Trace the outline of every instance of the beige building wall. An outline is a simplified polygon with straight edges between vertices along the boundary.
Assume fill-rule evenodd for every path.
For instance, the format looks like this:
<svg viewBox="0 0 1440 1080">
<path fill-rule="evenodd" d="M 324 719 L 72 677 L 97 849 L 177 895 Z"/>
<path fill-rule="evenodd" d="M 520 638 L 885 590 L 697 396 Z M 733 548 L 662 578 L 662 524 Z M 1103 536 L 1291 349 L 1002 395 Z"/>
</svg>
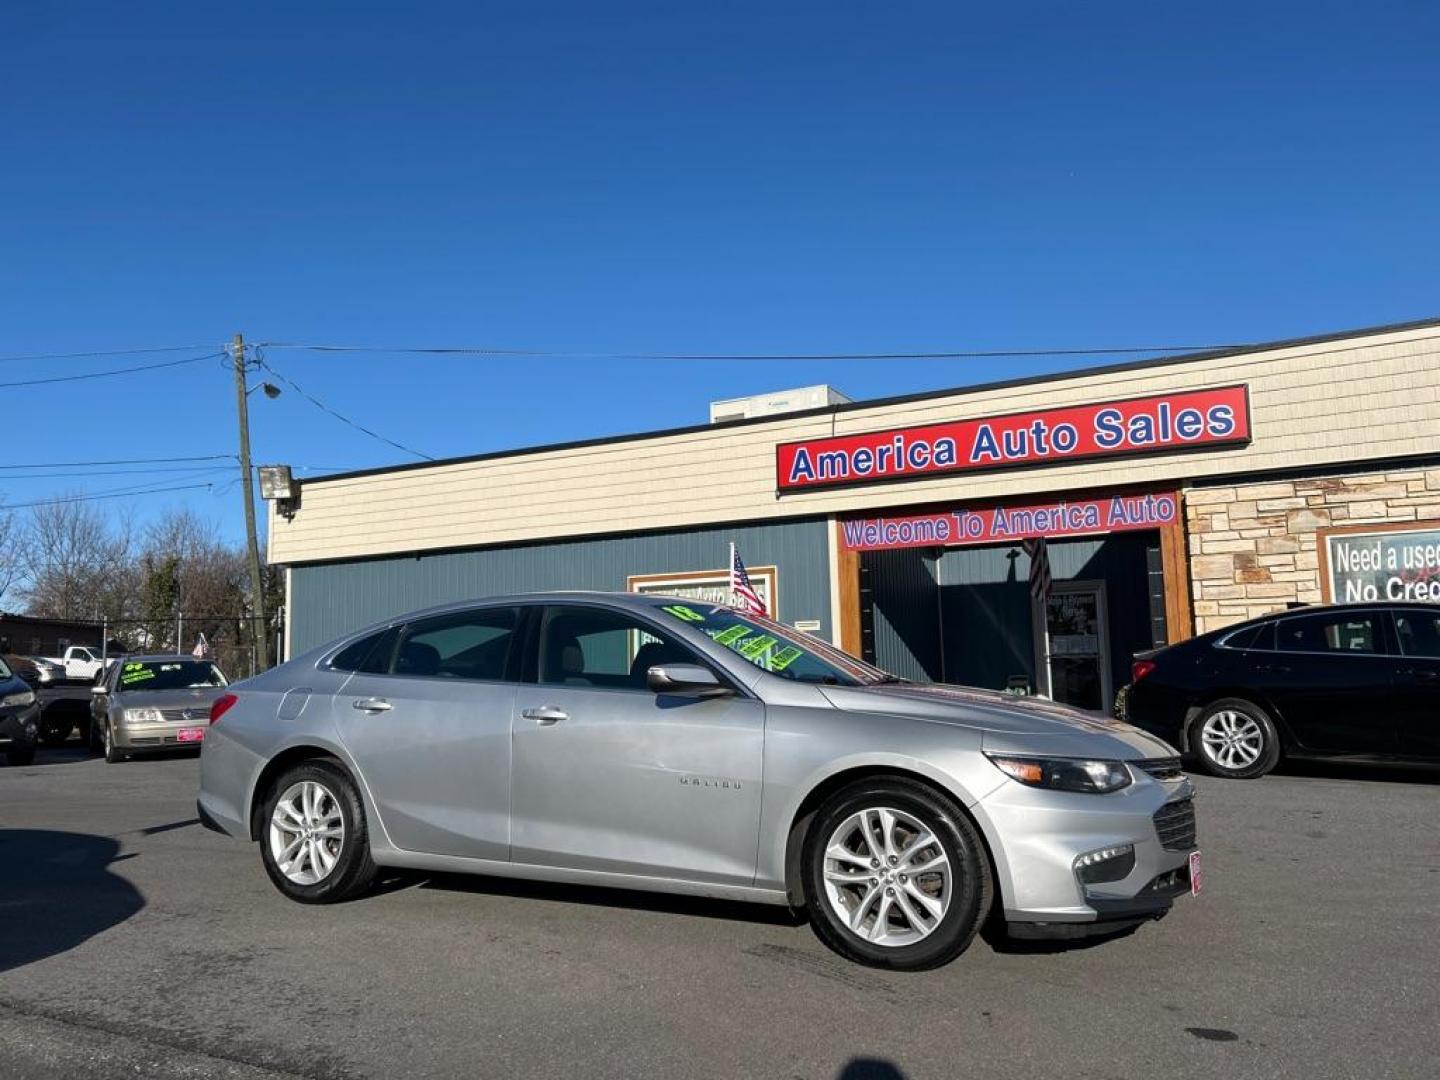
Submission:
<svg viewBox="0 0 1440 1080">
<path fill-rule="evenodd" d="M 1204 633 L 1244 619 L 1283 609 L 1289 601 L 1317 603 L 1322 601 L 1318 529 L 1330 526 L 1428 522 L 1440 528 L 1440 468 L 1380 471 L 1277 482 L 1243 483 L 1184 492 L 1192 588 L 1192 607 L 1197 633 Z"/>
<path fill-rule="evenodd" d="M 1307 344 L 942 396 L 848 411 L 531 453 L 304 484 L 302 505 L 291 521 L 270 513 L 269 558 L 285 564 L 554 538 L 883 509 L 948 500 L 963 502 L 1029 492 L 1081 491 L 1123 484 L 1176 485 L 1197 477 L 1440 453 L 1440 325 Z M 1249 385 L 1253 442 L 1247 448 L 1168 454 L 810 492 L 776 497 L 773 448 L 780 442 L 1241 383 Z"/>
</svg>

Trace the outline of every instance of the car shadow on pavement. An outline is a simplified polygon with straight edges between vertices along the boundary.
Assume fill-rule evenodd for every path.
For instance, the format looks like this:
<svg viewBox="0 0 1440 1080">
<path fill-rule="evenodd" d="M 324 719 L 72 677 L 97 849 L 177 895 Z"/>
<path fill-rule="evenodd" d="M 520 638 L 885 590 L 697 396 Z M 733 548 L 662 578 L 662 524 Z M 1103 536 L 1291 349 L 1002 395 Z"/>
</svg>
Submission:
<svg viewBox="0 0 1440 1080">
<path fill-rule="evenodd" d="M 905 1080 L 905 1074 L 889 1060 L 876 1058 L 854 1058 L 847 1062 L 837 1075 L 835 1080 Z"/>
<path fill-rule="evenodd" d="M 1344 762 L 1297 760 L 1282 760 L 1273 775 L 1299 778 L 1303 777 L 1391 783 L 1430 785 L 1440 784 L 1440 769 L 1425 769 L 1411 766 Z"/>
<path fill-rule="evenodd" d="M 11 767 L 0 764 L 0 772 L 7 771 L 21 772 L 32 769 L 57 765 L 73 764 L 85 761 L 93 756 L 89 748 L 76 742 L 72 742 L 60 747 L 38 747 L 34 760 L 26 766 Z"/>
<path fill-rule="evenodd" d="M 145 906 L 144 897 L 132 884 L 111 871 L 110 866 L 121 857 L 117 840 L 93 835 L 44 830 L 0 829 L 0 973 L 66 952 L 98 934 L 130 918 Z"/>
<path fill-rule="evenodd" d="M 596 886 L 587 886 L 484 876 L 418 873 L 380 884 L 382 889 L 415 885 L 425 888 L 573 904 L 632 909 L 697 917 L 789 926 L 802 925 L 805 920 L 783 906 Z"/>
</svg>

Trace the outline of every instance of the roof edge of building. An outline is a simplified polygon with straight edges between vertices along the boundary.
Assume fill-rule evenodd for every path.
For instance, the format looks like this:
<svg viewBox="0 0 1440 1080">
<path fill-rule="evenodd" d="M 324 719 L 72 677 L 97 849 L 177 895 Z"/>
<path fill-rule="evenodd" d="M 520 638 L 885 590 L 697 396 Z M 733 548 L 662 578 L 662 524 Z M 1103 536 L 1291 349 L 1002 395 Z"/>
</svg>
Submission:
<svg viewBox="0 0 1440 1080">
<path fill-rule="evenodd" d="M 1425 319 L 1331 332 L 1322 334 L 1135 360 L 880 398 L 869 398 L 788 413 L 713 423 L 708 422 L 661 429 L 528 446 L 319 475 L 299 481 L 302 486 L 312 484 L 442 467 L 628 442 L 636 442 L 721 429 L 739 428 L 805 417 L 853 412 L 944 397 L 960 396 L 1127 371 L 1200 362 L 1262 352 L 1440 327 L 1440 316 Z"/>
</svg>

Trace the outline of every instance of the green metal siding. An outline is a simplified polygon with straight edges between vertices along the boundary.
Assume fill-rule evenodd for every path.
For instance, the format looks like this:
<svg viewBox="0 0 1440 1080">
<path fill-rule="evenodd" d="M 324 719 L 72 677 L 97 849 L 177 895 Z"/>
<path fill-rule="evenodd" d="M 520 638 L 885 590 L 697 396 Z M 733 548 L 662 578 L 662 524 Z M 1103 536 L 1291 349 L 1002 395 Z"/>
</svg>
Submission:
<svg viewBox="0 0 1440 1080">
<path fill-rule="evenodd" d="M 823 638 L 831 636 L 827 525 L 824 520 L 730 528 L 702 529 L 581 541 L 569 541 L 292 567 L 291 572 L 291 656 L 371 623 L 430 605 L 510 593 L 564 589 L 625 590 L 627 576 L 724 569 L 730 541 L 736 543 L 747 566 L 778 566 L 779 618 L 788 623 L 809 619 L 819 620 Z"/>
</svg>

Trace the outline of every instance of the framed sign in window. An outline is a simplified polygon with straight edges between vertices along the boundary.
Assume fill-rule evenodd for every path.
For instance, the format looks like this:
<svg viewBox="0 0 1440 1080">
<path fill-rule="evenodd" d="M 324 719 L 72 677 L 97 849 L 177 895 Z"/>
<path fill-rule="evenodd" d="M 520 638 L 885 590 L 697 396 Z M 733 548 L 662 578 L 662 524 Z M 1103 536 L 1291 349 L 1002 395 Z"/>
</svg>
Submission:
<svg viewBox="0 0 1440 1080">
<path fill-rule="evenodd" d="M 723 569 L 628 576 L 626 590 L 636 593 L 675 596 L 705 603 L 723 605 L 730 604 L 729 573 Z M 776 620 L 780 618 L 778 590 L 778 567 L 772 566 L 747 567 L 752 586 L 765 604 L 768 615 Z"/>
<path fill-rule="evenodd" d="M 1317 531 L 1322 594 L 1325 602 L 1440 602 L 1440 521 L 1325 527 Z"/>
</svg>

